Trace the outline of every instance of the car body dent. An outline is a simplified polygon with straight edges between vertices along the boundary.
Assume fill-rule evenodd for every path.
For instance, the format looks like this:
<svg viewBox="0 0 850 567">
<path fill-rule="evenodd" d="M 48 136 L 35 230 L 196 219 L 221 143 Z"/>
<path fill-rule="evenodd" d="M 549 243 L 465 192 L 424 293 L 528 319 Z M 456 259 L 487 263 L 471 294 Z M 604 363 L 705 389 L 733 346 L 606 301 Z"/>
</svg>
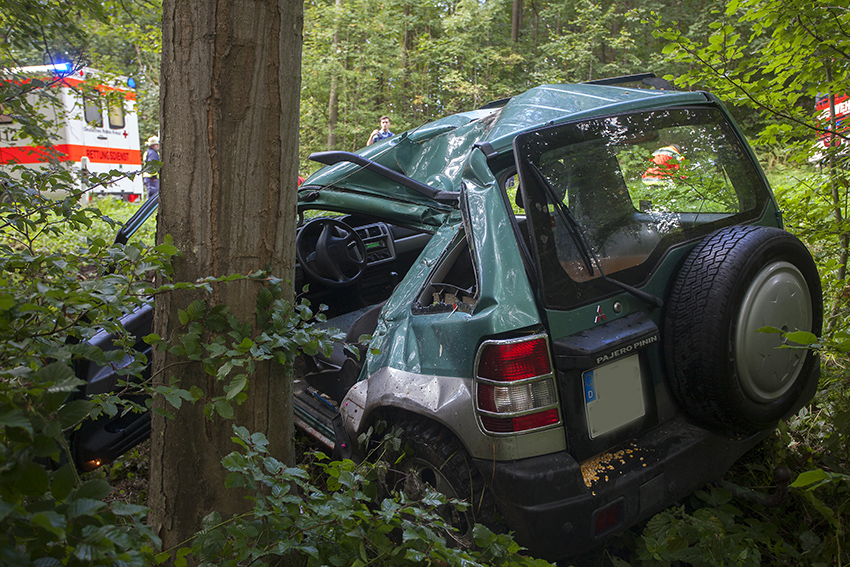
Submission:
<svg viewBox="0 0 850 567">
<path fill-rule="evenodd" d="M 474 458 L 508 461 L 566 450 L 566 442 L 563 427 L 558 427 L 525 434 L 506 437 L 489 436 L 481 430 L 472 411 L 472 379 L 412 373 L 387 367 L 383 367 L 369 378 L 354 385 L 349 391 L 340 407 L 346 432 L 355 440 L 365 429 L 370 421 L 369 417 L 377 410 L 392 408 L 408 412 L 413 415 L 427 416 L 447 427 L 458 437 Z"/>
<path fill-rule="evenodd" d="M 471 390 L 475 358 L 482 338 L 538 332 L 542 325 L 533 292 L 525 273 L 517 242 L 498 186 L 481 152 L 475 152 L 471 160 L 479 166 L 466 168 L 465 205 L 436 231 L 429 244 L 384 307 L 370 345 L 372 352 L 367 355 L 363 381 L 354 386 L 340 408 L 345 425 L 353 439 L 368 425 L 373 410 L 390 407 L 433 418 L 450 428 L 476 457 L 512 460 L 566 449 L 563 427 L 516 436 L 497 437 L 485 434 L 475 420 Z M 458 310 L 445 313 L 415 314 L 412 309 L 432 274 L 460 239 L 466 238 L 477 274 L 479 295 L 472 314 Z"/>
<path fill-rule="evenodd" d="M 482 337 L 496 336 L 539 327 L 541 323 L 533 292 L 522 270 L 518 246 L 494 179 L 490 185 L 483 187 L 470 186 L 468 193 L 467 222 L 461 223 L 460 215 L 456 215 L 435 233 L 426 249 L 396 289 L 384 308 L 370 346 L 381 353 L 368 355 L 366 366 L 368 375 L 372 375 L 381 367 L 388 366 L 405 371 L 450 376 L 471 377 L 476 351 Z M 464 225 L 471 226 L 471 254 L 478 273 L 479 299 L 472 314 L 460 311 L 432 314 L 413 314 L 411 307 L 417 300 L 432 273 L 457 239 L 466 237 Z"/>
</svg>

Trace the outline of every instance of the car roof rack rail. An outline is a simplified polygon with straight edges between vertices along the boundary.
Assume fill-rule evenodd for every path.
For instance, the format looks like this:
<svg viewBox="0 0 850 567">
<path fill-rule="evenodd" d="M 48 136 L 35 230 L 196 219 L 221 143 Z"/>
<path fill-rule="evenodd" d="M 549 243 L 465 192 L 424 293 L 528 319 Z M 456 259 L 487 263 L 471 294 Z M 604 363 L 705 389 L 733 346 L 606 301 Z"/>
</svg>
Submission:
<svg viewBox="0 0 850 567">
<path fill-rule="evenodd" d="M 642 73 L 587 81 L 582 84 L 588 84 L 610 86 L 614 86 L 629 83 L 640 82 L 645 85 L 661 90 L 676 90 L 672 83 L 662 78 L 657 77 L 654 73 Z"/>
</svg>

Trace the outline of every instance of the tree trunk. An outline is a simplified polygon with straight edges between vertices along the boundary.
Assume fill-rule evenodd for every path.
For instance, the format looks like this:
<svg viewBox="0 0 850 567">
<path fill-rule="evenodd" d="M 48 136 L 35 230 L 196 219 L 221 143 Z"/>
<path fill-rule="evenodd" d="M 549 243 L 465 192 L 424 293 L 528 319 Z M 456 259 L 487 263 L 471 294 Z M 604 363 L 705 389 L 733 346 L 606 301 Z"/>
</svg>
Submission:
<svg viewBox="0 0 850 567">
<path fill-rule="evenodd" d="M 837 226 L 841 228 L 844 224 L 844 216 L 842 212 L 842 205 L 845 201 L 839 191 L 839 182 L 838 178 L 842 171 L 838 164 L 834 146 L 838 138 L 835 133 L 838 133 L 837 115 L 835 107 L 835 93 L 830 92 L 828 96 L 829 108 L 829 139 L 828 168 L 830 191 L 832 199 L 833 215 Z M 841 230 L 838 235 L 839 250 L 838 267 L 836 274 L 836 279 L 843 282 L 847 276 L 848 253 L 850 246 L 850 235 L 847 231 Z M 841 308 L 843 287 L 834 299 L 826 325 L 826 332 L 831 333 L 836 329 Z M 828 82 L 832 82 L 831 68 L 825 64 L 826 77 Z"/>
<path fill-rule="evenodd" d="M 228 0 L 204 1 L 164 0 L 161 99 L 163 163 L 157 242 L 170 233 L 183 256 L 174 261 L 174 280 L 193 282 L 202 277 L 249 272 L 269 268 L 274 275 L 292 281 L 294 265 L 295 208 L 303 5 L 302 0 Z M 167 550 L 184 542 L 199 530 L 202 518 L 215 509 L 226 517 L 248 506 L 241 493 L 225 489 L 221 458 L 236 448 L 231 439 L 233 421 L 204 418 L 203 403 L 184 405 L 170 420 L 153 413 L 150 492 L 151 524 Z M 251 377 L 247 401 L 237 408 L 234 422 L 267 435 L 273 456 L 289 462 L 293 461 L 291 393 L 288 371 L 268 364 Z M 154 354 L 154 373 L 167 383 L 174 376 L 183 388 L 197 386 L 211 396 L 216 385 L 198 364 L 188 364 L 169 353 Z M 245 282 L 218 286 L 211 301 L 229 305 L 233 315 L 252 324 L 258 284 Z M 171 339 L 179 325 L 178 312 L 201 294 L 182 292 L 156 297 L 155 332 Z"/>
<path fill-rule="evenodd" d="M 401 89 L 402 104 L 400 108 L 402 115 L 410 120 L 413 116 L 411 102 L 413 98 L 411 91 L 410 78 L 411 73 L 410 64 L 410 54 L 412 42 L 413 31 L 411 26 L 410 9 L 410 3 L 405 3 L 404 8 L 404 31 L 402 51 L 402 91 Z"/>
<path fill-rule="evenodd" d="M 339 85 L 339 71 L 337 67 L 339 60 L 333 62 L 334 68 L 332 72 L 331 83 L 329 95 L 328 130 L 327 149 L 328 151 L 336 149 L 338 144 L 337 130 L 339 111 L 339 97 L 338 93 Z M 335 4 L 337 12 L 334 25 L 333 43 L 331 52 L 335 58 L 339 58 L 339 47 L 340 43 L 339 34 L 339 25 L 338 14 L 341 12 L 342 0 L 335 0 Z"/>
<path fill-rule="evenodd" d="M 519 39 L 522 22 L 522 11 L 523 7 L 522 0 L 513 0 L 512 6 L 511 31 L 511 40 L 515 45 Z"/>
</svg>

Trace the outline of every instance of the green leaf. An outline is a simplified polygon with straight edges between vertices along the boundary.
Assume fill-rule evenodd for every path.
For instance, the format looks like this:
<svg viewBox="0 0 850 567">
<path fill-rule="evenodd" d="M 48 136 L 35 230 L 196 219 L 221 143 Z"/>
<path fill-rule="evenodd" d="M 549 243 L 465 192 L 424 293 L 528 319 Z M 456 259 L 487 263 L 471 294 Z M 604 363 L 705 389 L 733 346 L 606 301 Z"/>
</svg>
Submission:
<svg viewBox="0 0 850 567">
<path fill-rule="evenodd" d="M 60 425 L 64 429 L 68 428 L 79 423 L 88 416 L 93 406 L 92 402 L 85 400 L 74 400 L 63 405 L 58 412 L 58 417 Z"/>
<path fill-rule="evenodd" d="M 46 382 L 56 385 L 60 384 L 64 384 L 70 381 L 77 380 L 72 369 L 68 364 L 60 362 L 55 362 L 39 369 L 38 374 L 39 378 Z M 74 387 L 82 383 L 78 380 Z"/>
<path fill-rule="evenodd" d="M 808 487 L 814 484 L 820 484 L 831 479 L 827 472 L 822 469 L 814 469 L 816 470 L 807 471 L 800 474 L 790 486 L 796 488 Z"/>
<path fill-rule="evenodd" d="M 809 345 L 814 344 L 818 342 L 818 337 L 812 333 L 803 331 L 795 331 L 783 334 L 785 338 L 790 341 L 796 343 L 800 345 Z"/>
<path fill-rule="evenodd" d="M 44 468 L 31 461 L 25 465 L 21 475 L 16 478 L 14 484 L 15 488 L 23 494 L 30 496 L 40 496 L 44 494 L 48 491 L 49 480 L 47 472 Z"/>
<path fill-rule="evenodd" d="M 31 436 L 34 432 L 32 424 L 29 418 L 17 408 L 10 408 L 0 413 L 0 425 L 7 427 L 13 427 L 26 430 Z"/>
<path fill-rule="evenodd" d="M 233 399 L 247 387 L 248 383 L 248 377 L 244 374 L 239 374 L 225 386 L 226 398 L 228 401 Z"/>
<path fill-rule="evenodd" d="M 133 515 L 142 516 L 147 514 L 149 510 L 146 506 L 131 504 L 117 501 L 112 503 L 111 508 L 112 512 L 119 516 L 131 516 Z"/>
<path fill-rule="evenodd" d="M 36 526 L 46 530 L 54 535 L 57 539 L 61 539 L 65 537 L 65 533 L 66 521 L 64 516 L 52 511 L 34 513 L 30 521 Z"/>
<path fill-rule="evenodd" d="M 149 334 L 142 338 L 146 344 L 153 345 L 162 341 L 161 337 L 157 334 L 153 333 Z"/>
<path fill-rule="evenodd" d="M 66 463 L 53 474 L 51 481 L 51 494 L 56 501 L 62 501 L 70 494 L 76 482 L 76 476 L 72 463 Z"/>
<path fill-rule="evenodd" d="M 85 498 L 80 498 L 70 502 L 68 507 L 67 516 L 73 518 L 83 516 L 90 516 L 95 512 L 106 506 L 106 504 L 100 500 Z"/>
<path fill-rule="evenodd" d="M 206 301 L 202 300 L 194 300 L 188 307 L 186 311 L 188 317 L 190 321 L 194 321 L 201 320 L 205 315 L 207 310 L 206 305 Z"/>
<path fill-rule="evenodd" d="M 234 411 L 231 405 L 227 400 L 223 399 L 217 399 L 214 403 L 214 408 L 217 413 L 224 419 L 233 419 Z"/>
<path fill-rule="evenodd" d="M 111 491 L 111 487 L 105 480 L 99 479 L 93 479 L 85 483 L 78 489 L 74 492 L 74 498 L 85 498 L 97 500 L 103 500 Z"/>
</svg>

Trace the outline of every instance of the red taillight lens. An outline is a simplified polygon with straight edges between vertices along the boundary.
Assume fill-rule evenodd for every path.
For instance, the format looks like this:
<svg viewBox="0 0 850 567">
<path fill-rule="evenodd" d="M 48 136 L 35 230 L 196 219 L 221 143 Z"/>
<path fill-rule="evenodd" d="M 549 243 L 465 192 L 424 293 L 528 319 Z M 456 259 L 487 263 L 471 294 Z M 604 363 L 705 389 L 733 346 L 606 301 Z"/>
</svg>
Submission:
<svg viewBox="0 0 850 567">
<path fill-rule="evenodd" d="M 513 381 L 547 374 L 551 373 L 551 368 L 547 343 L 543 337 L 528 341 L 512 343 L 493 343 L 484 345 L 478 368 L 478 377 L 498 381 Z"/>
<path fill-rule="evenodd" d="M 623 519 L 623 500 L 619 500 L 595 511 L 593 520 L 594 528 L 594 536 L 599 536 L 614 529 L 622 523 Z"/>
<path fill-rule="evenodd" d="M 476 401 L 481 423 L 485 430 L 494 433 L 517 433 L 560 423 L 556 383 L 553 375 L 547 339 L 545 334 L 524 339 L 503 341 L 490 341 L 482 345 L 476 372 Z"/>
<path fill-rule="evenodd" d="M 508 433 L 519 432 L 542 427 L 558 423 L 559 418 L 557 409 L 552 409 L 541 412 L 522 416 L 502 418 L 487 416 L 482 416 L 482 422 L 486 430 L 496 433 Z"/>
</svg>

